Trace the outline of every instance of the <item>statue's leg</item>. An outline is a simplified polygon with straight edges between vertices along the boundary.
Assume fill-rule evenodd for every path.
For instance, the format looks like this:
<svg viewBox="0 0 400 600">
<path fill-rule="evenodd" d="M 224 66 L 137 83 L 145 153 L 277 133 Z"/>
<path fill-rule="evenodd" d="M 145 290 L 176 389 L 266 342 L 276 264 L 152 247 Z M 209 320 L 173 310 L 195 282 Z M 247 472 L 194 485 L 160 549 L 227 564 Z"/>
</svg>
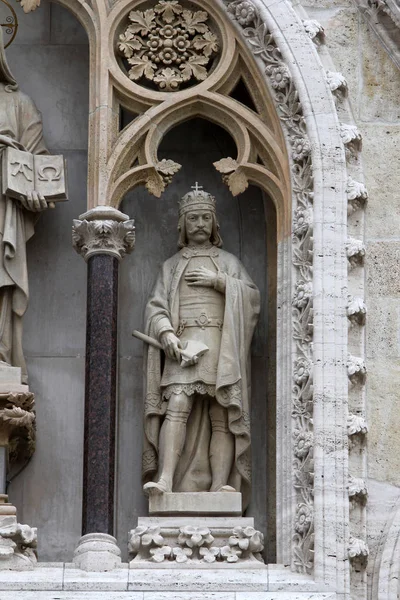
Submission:
<svg viewBox="0 0 400 600">
<path fill-rule="evenodd" d="M 212 476 L 212 483 L 210 491 L 237 491 L 227 484 L 232 467 L 234 456 L 234 435 L 229 431 L 228 422 L 228 414 L 226 409 L 219 405 L 215 399 L 212 399 L 210 406 L 209 413 L 211 421 L 212 433 L 210 445 L 210 460 Z"/>
<path fill-rule="evenodd" d="M 182 453 L 186 436 L 186 424 L 191 411 L 192 403 L 192 396 L 187 396 L 184 392 L 179 394 L 172 394 L 168 402 L 168 406 L 163 424 L 161 428 L 159 443 L 159 453 L 160 461 L 158 481 L 145 484 L 144 491 L 148 493 L 155 493 L 172 492 L 174 474 L 180 457 Z"/>
</svg>

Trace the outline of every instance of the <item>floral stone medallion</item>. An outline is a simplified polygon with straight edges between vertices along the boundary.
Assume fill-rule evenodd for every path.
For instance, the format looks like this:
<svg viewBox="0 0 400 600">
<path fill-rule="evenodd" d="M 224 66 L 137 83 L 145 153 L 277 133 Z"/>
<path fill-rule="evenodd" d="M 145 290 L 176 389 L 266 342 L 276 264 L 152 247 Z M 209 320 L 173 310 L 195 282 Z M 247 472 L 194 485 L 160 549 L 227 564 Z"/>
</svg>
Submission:
<svg viewBox="0 0 400 600">
<path fill-rule="evenodd" d="M 129 24 L 119 38 L 118 49 L 129 65 L 128 74 L 129 78 L 148 87 L 156 87 L 160 91 L 174 92 L 179 90 L 182 84 L 190 85 L 207 79 L 210 68 L 219 48 L 217 37 L 210 29 L 207 23 L 209 16 L 205 10 L 194 11 L 186 9 L 176 0 L 162 0 L 153 7 L 143 11 L 133 10 L 129 13 Z"/>
</svg>

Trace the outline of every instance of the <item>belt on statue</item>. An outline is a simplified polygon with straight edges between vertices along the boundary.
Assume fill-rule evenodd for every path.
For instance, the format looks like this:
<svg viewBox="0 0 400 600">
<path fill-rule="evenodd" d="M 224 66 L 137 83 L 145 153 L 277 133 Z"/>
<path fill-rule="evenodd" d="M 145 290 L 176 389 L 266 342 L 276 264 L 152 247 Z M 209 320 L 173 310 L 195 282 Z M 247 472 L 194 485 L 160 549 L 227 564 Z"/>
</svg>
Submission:
<svg viewBox="0 0 400 600">
<path fill-rule="evenodd" d="M 212 317 L 208 317 L 207 313 L 200 313 L 199 317 L 191 318 L 184 318 L 180 320 L 179 326 L 177 332 L 177 336 L 181 335 L 184 329 L 188 327 L 199 327 L 204 330 L 207 327 L 218 327 L 221 332 L 223 325 L 223 320 L 218 318 Z"/>
</svg>

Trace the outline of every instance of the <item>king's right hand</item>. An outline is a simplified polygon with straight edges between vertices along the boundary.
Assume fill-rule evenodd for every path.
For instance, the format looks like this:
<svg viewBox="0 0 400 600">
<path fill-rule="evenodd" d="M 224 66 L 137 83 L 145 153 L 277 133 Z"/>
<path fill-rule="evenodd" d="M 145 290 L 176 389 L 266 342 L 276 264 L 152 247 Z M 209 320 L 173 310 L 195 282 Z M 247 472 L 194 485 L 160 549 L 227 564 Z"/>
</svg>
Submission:
<svg viewBox="0 0 400 600">
<path fill-rule="evenodd" d="M 161 334 L 160 341 L 162 345 L 164 351 L 167 357 L 173 360 L 180 362 L 181 355 L 180 351 L 181 343 L 178 337 L 171 331 L 167 331 Z"/>
</svg>

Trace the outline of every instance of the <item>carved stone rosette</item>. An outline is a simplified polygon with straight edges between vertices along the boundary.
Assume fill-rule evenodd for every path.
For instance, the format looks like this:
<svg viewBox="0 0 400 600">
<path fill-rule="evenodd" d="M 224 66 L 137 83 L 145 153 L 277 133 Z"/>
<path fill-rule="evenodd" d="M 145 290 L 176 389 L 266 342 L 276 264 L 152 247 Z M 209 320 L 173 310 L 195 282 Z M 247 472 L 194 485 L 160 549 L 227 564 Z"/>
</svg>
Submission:
<svg viewBox="0 0 400 600">
<path fill-rule="evenodd" d="M 81 215 L 79 220 L 74 220 L 72 233 L 73 245 L 75 249 L 86 261 L 92 256 L 98 254 L 107 254 L 115 257 L 121 260 L 125 255 L 133 250 L 135 243 L 135 231 L 134 220 L 130 220 L 128 216 L 113 208 L 108 206 L 99 206 Z"/>
<path fill-rule="evenodd" d="M 153 7 L 143 11 L 133 10 L 128 14 L 129 24 L 119 38 L 118 49 L 129 65 L 128 75 L 130 79 L 146 86 L 152 84 L 161 91 L 173 92 L 178 90 L 183 84 L 187 85 L 200 82 L 207 78 L 210 65 L 219 48 L 217 37 L 208 26 L 209 14 L 203 10 L 194 11 L 177 2 L 162 0 Z"/>
</svg>

